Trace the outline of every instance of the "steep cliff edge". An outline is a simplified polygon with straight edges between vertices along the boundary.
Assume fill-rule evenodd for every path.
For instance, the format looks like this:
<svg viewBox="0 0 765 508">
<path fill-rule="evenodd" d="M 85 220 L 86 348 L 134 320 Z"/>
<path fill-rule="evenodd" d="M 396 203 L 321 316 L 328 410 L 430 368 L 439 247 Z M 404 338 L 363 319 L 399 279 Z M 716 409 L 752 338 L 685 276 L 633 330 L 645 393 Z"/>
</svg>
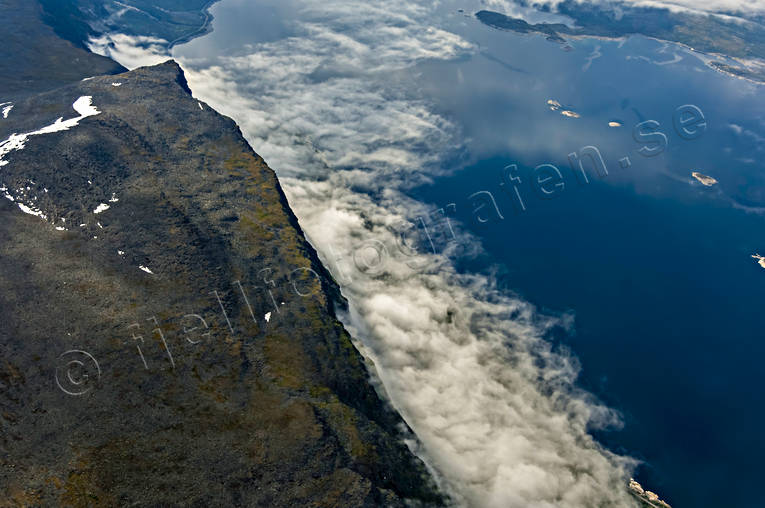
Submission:
<svg viewBox="0 0 765 508">
<path fill-rule="evenodd" d="M 245 141 L 235 123 L 192 97 L 177 65 L 171 63 L 83 81 L 19 101 L 0 122 L 0 343 L 0 500 L 12 506 L 370 506 L 444 502 L 423 465 L 403 443 L 403 422 L 376 396 L 363 361 L 332 310 L 339 293 L 300 230 L 273 172 Z"/>
</svg>

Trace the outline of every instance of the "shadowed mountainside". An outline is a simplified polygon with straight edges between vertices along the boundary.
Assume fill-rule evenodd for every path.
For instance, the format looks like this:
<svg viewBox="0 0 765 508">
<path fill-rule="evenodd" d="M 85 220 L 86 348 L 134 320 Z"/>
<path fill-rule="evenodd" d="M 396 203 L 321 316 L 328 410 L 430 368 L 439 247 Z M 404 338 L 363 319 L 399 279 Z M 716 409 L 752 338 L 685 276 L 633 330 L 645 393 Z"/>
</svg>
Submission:
<svg viewBox="0 0 765 508">
<path fill-rule="evenodd" d="M 0 0 L 0 33 L 2 37 L 3 55 L 0 59 L 0 103 L 21 95 L 48 90 L 91 76 L 124 72 L 125 68 L 110 59 L 94 54 L 72 43 L 57 36 L 53 29 L 42 21 L 45 14 L 41 5 L 34 1 L 10 0 Z"/>
<path fill-rule="evenodd" d="M 59 36 L 85 49 L 88 38 L 111 32 L 149 37 L 166 41 L 167 47 L 184 42 L 207 33 L 210 28 L 212 17 L 208 10 L 217 0 L 39 0 L 44 7 L 46 22 L 53 26 Z"/>
</svg>

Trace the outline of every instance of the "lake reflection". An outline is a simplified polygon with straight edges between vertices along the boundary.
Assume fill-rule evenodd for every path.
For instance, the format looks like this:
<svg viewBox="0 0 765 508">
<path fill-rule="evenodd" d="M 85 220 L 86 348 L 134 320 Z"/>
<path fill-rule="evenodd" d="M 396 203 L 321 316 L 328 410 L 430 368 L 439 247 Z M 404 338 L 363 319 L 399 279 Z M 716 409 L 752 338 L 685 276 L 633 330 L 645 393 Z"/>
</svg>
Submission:
<svg viewBox="0 0 765 508">
<path fill-rule="evenodd" d="M 638 477 L 676 507 L 765 506 L 758 480 L 765 471 L 759 459 L 765 448 L 759 432 L 765 422 L 764 371 L 758 363 L 765 351 L 761 338 L 765 323 L 765 271 L 751 255 L 765 253 L 765 158 L 765 94 L 760 86 L 711 71 L 698 56 L 681 47 L 640 37 L 621 40 L 580 39 L 569 41 L 572 51 L 538 36 L 523 36 L 491 29 L 456 11 L 476 6 L 446 2 L 432 23 L 469 41 L 473 49 L 450 61 L 430 60 L 381 73 L 328 61 L 309 77 L 317 84 L 342 76 L 364 75 L 393 98 L 410 94 L 456 126 L 452 145 L 424 157 L 433 180 L 411 182 L 410 196 L 449 212 L 480 240 L 486 253 L 476 259 L 457 260 L 463 271 L 484 271 L 492 265 L 506 291 L 518 294 L 551 315 L 575 315 L 573 328 L 549 337 L 560 346 L 572 349 L 583 365 L 581 384 L 624 414 L 624 429 L 597 434 L 611 449 L 645 460 Z M 260 2 L 254 6 L 233 0 L 215 5 L 215 33 L 173 50 L 185 66 L 200 72 L 217 64 L 219 56 L 248 55 L 253 45 L 289 38 L 299 33 L 291 18 L 301 15 L 298 2 Z M 683 136 L 674 123 L 680 107 L 692 106 L 702 113 L 705 126 L 700 136 Z M 242 95 L 257 103 L 253 82 L 237 82 Z M 696 171 L 718 181 L 707 187 L 691 175 Z M 234 106 L 214 105 L 240 122 Z M 294 171 L 273 166 L 280 176 L 295 177 Z M 635 140 L 634 128 L 641 123 L 644 137 Z M 583 160 L 587 178 L 577 172 L 577 161 Z M 322 150 L 321 134 L 311 140 Z M 664 137 L 648 136 L 649 126 Z"/>
</svg>

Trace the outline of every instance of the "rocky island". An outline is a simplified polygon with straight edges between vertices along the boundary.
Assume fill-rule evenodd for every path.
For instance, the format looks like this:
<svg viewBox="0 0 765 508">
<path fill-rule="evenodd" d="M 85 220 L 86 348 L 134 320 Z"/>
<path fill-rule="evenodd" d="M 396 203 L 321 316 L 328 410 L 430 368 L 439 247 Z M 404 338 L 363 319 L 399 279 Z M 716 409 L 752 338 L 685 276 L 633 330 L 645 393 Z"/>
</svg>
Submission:
<svg viewBox="0 0 765 508">
<path fill-rule="evenodd" d="M 718 181 L 712 177 L 703 174 L 699 172 L 692 172 L 692 176 L 703 185 L 708 187 L 714 185 L 718 183 Z"/>
</svg>

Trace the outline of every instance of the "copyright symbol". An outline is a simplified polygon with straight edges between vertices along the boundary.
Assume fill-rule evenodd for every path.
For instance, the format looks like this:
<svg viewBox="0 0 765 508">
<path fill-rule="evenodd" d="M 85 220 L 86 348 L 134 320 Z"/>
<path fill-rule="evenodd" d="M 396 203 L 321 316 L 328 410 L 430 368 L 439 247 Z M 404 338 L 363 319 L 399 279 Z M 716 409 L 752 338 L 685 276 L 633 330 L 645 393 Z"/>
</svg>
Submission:
<svg viewBox="0 0 765 508">
<path fill-rule="evenodd" d="M 362 273 L 371 276 L 383 274 L 388 255 L 387 247 L 381 241 L 375 240 L 367 240 L 358 248 L 353 252 L 353 258 L 356 268 Z"/>
<path fill-rule="evenodd" d="M 55 373 L 56 382 L 59 388 L 65 393 L 71 396 L 80 396 L 85 394 L 92 390 L 94 383 L 101 377 L 101 370 L 97 361 L 92 355 L 85 351 L 79 350 L 70 350 L 59 356 Z"/>
</svg>

